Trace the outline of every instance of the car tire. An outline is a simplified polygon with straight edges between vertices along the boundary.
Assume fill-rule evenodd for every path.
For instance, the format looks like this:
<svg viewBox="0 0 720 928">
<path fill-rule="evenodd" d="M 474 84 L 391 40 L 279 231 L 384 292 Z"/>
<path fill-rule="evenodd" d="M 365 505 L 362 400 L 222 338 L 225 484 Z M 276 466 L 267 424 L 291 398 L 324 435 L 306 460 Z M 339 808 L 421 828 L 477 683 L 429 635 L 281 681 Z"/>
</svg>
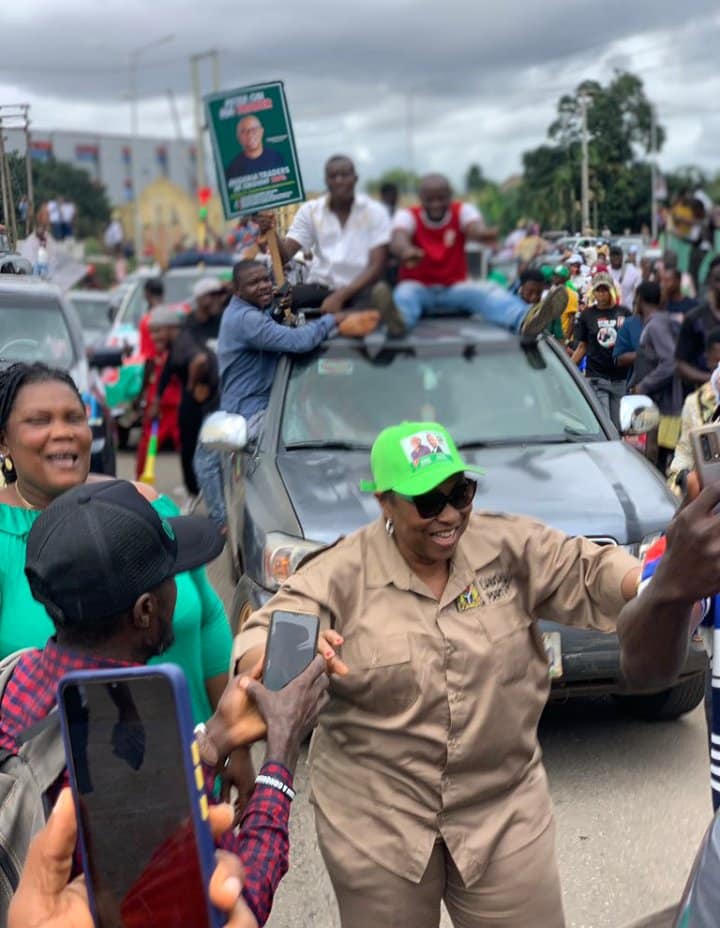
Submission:
<svg viewBox="0 0 720 928">
<path fill-rule="evenodd" d="M 648 721 L 665 721 L 674 720 L 696 708 L 703 701 L 705 694 L 705 673 L 698 673 L 670 688 L 655 694 L 623 695 L 615 695 L 614 698 L 621 709 L 629 715 Z"/>
<path fill-rule="evenodd" d="M 234 587 L 236 587 L 239 581 L 241 576 L 238 564 L 237 564 L 232 551 L 232 546 L 229 540 L 225 547 L 229 577 Z"/>
</svg>

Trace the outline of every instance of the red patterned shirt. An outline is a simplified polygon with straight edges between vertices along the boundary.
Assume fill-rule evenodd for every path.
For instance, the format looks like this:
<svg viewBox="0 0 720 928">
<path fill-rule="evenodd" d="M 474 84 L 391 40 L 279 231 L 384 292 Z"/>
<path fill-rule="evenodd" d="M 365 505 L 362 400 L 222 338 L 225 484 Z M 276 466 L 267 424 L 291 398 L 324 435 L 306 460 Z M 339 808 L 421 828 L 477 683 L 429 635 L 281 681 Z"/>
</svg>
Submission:
<svg viewBox="0 0 720 928">
<path fill-rule="evenodd" d="M 288 868 L 289 841 L 288 828 L 290 801 L 280 790 L 259 784 L 255 788 L 245 810 L 238 830 L 226 833 L 218 842 L 218 846 L 239 856 L 245 870 L 243 895 L 259 924 L 263 925 L 269 916 L 275 891 Z M 67 673 L 78 670 L 126 667 L 132 664 L 74 651 L 57 645 L 51 638 L 43 650 L 31 650 L 21 657 L 6 688 L 0 704 L 0 749 L 17 750 L 17 738 L 28 728 L 46 717 L 56 705 L 56 692 L 59 681 Z M 269 761 L 260 772 L 292 787 L 292 775 L 283 765 Z M 53 802 L 61 788 L 68 784 L 68 774 L 65 770 L 50 796 Z M 212 803 L 214 771 L 206 768 L 207 795 Z"/>
</svg>

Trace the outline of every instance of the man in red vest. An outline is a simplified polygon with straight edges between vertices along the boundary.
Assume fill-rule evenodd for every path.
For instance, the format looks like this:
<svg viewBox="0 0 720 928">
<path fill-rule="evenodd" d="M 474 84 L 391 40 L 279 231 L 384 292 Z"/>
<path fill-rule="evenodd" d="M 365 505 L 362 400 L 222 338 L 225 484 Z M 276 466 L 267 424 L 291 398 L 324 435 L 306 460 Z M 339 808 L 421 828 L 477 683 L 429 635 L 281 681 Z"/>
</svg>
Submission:
<svg viewBox="0 0 720 928">
<path fill-rule="evenodd" d="M 400 261 L 399 282 L 392 294 L 394 306 L 378 306 L 387 320 L 390 334 L 399 335 L 413 327 L 424 313 L 438 310 L 482 315 L 490 322 L 527 335 L 538 335 L 555 319 L 560 317 L 568 301 L 565 287 L 551 289 L 545 299 L 530 306 L 520 297 L 495 284 L 469 282 L 465 250 L 466 241 L 486 242 L 495 240 L 495 233 L 486 228 L 480 211 L 472 204 L 453 201 L 450 183 L 443 175 L 432 174 L 422 178 L 418 189 L 420 205 L 397 211 L 394 216 L 391 249 Z"/>
</svg>

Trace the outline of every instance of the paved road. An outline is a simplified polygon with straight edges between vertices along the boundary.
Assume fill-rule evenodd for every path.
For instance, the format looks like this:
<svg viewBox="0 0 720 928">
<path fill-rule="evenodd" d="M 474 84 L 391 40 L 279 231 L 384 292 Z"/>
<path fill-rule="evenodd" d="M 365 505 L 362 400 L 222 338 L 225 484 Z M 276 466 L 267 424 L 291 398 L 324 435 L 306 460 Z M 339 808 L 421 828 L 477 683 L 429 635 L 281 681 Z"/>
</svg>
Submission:
<svg viewBox="0 0 720 928">
<path fill-rule="evenodd" d="M 540 734 L 557 813 L 559 857 L 564 890 L 568 928 L 619 928 L 662 907 L 679 897 L 696 848 L 711 814 L 702 710 L 678 722 L 650 725 L 620 717 L 610 700 L 587 699 L 550 707 L 543 718 Z M 301 763 L 298 775 L 299 794 L 294 805 L 291 827 L 292 848 L 291 869 L 278 894 L 270 928 L 336 928 L 338 921 L 331 890 L 314 838 L 311 811 L 307 802 L 306 776 Z M 162 456 L 158 468 L 158 487 L 169 494 L 180 484 L 179 468 L 173 456 Z M 231 592 L 223 557 L 210 567 L 211 578 L 227 604 Z M 131 466 L 127 455 L 121 455 L 121 476 L 130 476 Z M 450 928 L 446 918 L 442 928 Z"/>
</svg>

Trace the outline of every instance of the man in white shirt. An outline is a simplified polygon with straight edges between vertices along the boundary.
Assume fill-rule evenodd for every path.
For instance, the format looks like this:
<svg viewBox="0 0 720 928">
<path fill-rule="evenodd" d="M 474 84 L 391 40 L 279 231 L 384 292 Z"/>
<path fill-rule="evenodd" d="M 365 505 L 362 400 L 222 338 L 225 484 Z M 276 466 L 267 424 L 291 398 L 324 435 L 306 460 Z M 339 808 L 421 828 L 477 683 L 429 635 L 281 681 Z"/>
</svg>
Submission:
<svg viewBox="0 0 720 928">
<path fill-rule="evenodd" d="M 306 283 L 294 286 L 292 293 L 292 308 L 319 307 L 323 313 L 335 313 L 346 307 L 371 308 L 371 289 L 381 279 L 387 259 L 391 230 L 389 214 L 382 204 L 354 191 L 358 180 L 353 163 L 349 157 L 337 155 L 328 160 L 325 167 L 325 177 L 328 193 L 321 197 L 304 203 L 297 212 L 286 238 L 279 240 L 283 259 L 287 262 L 299 251 L 313 253 L 313 259 Z M 272 227 L 272 215 L 262 214 L 257 218 L 263 232 Z"/>
<path fill-rule="evenodd" d="M 610 267 L 610 273 L 621 295 L 621 302 L 623 306 L 632 307 L 634 299 L 635 291 L 642 278 L 640 269 L 633 263 L 623 261 L 624 256 L 622 247 L 616 244 L 611 246 L 609 251 Z"/>
<path fill-rule="evenodd" d="M 61 197 L 59 200 L 59 208 L 62 231 L 63 238 L 73 238 L 75 225 L 76 209 L 74 202 L 65 200 Z"/>
</svg>

